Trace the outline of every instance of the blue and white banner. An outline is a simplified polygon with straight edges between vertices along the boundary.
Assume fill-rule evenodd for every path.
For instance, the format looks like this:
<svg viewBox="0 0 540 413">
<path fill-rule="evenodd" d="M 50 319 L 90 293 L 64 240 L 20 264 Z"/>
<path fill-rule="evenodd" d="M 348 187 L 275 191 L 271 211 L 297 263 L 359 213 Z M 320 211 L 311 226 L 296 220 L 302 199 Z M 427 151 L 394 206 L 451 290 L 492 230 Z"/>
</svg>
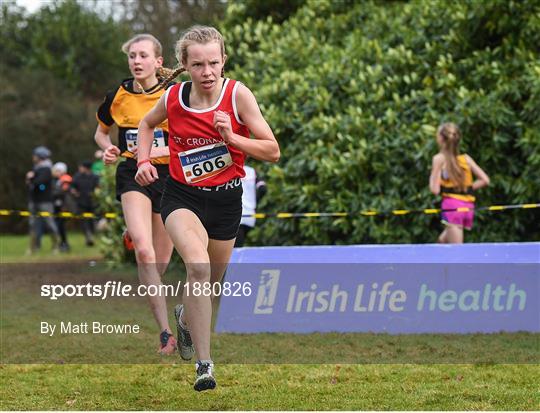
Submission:
<svg viewBox="0 0 540 413">
<path fill-rule="evenodd" d="M 540 243 L 509 244 L 419 245 L 246 248 L 235 250 L 225 280 L 233 285 L 249 286 L 237 294 L 222 295 L 216 331 L 241 333 L 262 332 L 383 332 L 395 334 L 404 333 L 460 333 L 512 331 L 540 332 Z"/>
</svg>

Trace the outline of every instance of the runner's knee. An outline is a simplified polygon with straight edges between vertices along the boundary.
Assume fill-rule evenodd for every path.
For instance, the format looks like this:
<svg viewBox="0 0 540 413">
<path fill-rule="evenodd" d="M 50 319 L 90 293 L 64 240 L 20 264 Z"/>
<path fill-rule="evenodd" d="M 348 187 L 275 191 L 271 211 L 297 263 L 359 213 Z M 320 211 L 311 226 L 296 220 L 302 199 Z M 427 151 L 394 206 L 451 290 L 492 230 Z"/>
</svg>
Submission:
<svg viewBox="0 0 540 413">
<path fill-rule="evenodd" d="M 140 245 L 134 244 L 135 246 L 135 252 L 137 257 L 137 261 L 140 263 L 155 263 L 155 254 L 153 249 L 149 246 Z"/>
</svg>

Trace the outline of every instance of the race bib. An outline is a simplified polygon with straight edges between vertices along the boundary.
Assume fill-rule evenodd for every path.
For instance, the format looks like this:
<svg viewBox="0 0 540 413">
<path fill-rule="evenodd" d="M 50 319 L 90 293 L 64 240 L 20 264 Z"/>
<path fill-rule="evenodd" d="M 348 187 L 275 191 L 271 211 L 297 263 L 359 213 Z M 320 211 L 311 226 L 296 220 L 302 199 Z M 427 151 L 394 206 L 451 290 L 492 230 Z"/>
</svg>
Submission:
<svg viewBox="0 0 540 413">
<path fill-rule="evenodd" d="M 130 129 L 126 131 L 125 135 L 127 146 L 127 151 L 134 152 L 137 148 L 137 143 L 138 129 Z M 154 138 L 153 142 L 152 147 L 165 147 L 165 138 L 163 130 L 157 127 L 154 131 Z"/>
<path fill-rule="evenodd" d="M 221 143 L 213 144 L 190 150 L 178 154 L 184 175 L 187 183 L 196 183 L 205 180 L 222 172 L 233 164 L 230 153 L 225 143 Z"/>
</svg>

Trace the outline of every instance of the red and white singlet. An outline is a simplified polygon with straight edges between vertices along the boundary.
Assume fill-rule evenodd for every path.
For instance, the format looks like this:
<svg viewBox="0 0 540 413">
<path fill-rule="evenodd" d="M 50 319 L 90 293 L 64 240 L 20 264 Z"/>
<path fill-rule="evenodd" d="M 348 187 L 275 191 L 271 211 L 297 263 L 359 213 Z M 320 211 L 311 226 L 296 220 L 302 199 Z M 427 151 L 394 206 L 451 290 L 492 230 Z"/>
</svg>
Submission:
<svg viewBox="0 0 540 413">
<path fill-rule="evenodd" d="M 182 92 L 186 82 L 177 84 L 168 89 L 165 100 L 169 127 L 170 175 L 177 181 L 184 184 L 195 186 L 214 186 L 221 185 L 235 178 L 242 178 L 245 174 L 243 167 L 245 155 L 242 151 L 224 143 L 222 138 L 213 125 L 214 112 L 218 110 L 229 114 L 233 132 L 249 139 L 250 134 L 248 129 L 239 117 L 236 104 L 236 95 L 239 82 L 231 79 L 225 79 L 221 93 L 215 105 L 205 109 L 195 109 L 186 106 L 182 100 Z"/>
</svg>

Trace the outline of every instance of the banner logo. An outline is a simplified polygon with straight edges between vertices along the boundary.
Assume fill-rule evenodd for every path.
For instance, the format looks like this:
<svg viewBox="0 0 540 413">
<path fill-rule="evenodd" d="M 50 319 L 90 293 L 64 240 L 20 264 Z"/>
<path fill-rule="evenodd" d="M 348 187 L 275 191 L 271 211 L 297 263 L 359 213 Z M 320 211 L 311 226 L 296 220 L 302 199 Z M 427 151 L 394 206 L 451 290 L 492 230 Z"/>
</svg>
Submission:
<svg viewBox="0 0 540 413">
<path fill-rule="evenodd" d="M 260 282 L 253 312 L 255 314 L 272 314 L 277 292 L 280 275 L 280 270 L 262 270 L 260 278 Z"/>
</svg>

